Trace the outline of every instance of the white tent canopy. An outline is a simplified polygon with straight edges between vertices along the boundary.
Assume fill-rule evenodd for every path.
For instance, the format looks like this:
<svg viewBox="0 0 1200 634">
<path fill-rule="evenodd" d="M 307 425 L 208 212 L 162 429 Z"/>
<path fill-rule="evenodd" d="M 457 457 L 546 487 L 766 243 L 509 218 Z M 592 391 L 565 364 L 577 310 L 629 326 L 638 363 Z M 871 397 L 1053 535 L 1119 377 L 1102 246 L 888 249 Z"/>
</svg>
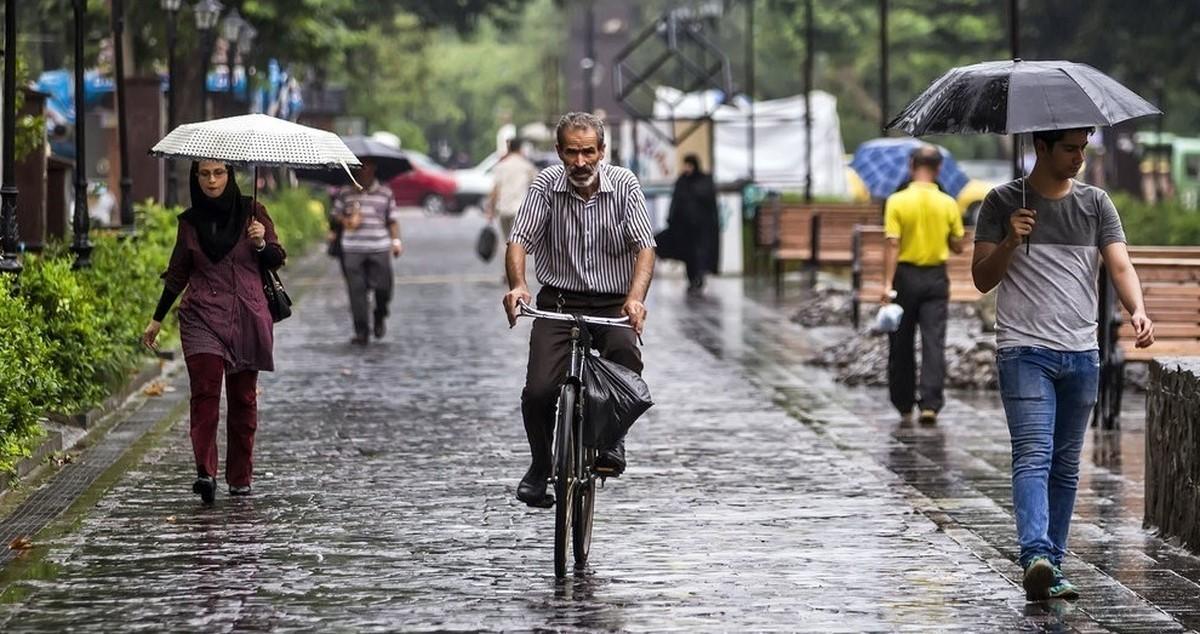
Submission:
<svg viewBox="0 0 1200 634">
<path fill-rule="evenodd" d="M 709 112 L 714 123 L 713 140 L 714 178 L 719 184 L 749 178 L 750 166 L 749 130 L 751 109 L 746 99 L 736 98 L 727 104 L 721 104 L 721 93 L 714 91 L 686 94 L 669 87 L 658 87 L 653 117 L 659 122 L 705 118 Z M 804 96 L 796 96 L 759 102 L 754 106 L 754 180 L 768 187 L 797 190 L 804 188 L 806 166 L 805 153 Z M 845 155 L 834 95 L 814 90 L 811 94 L 812 110 L 813 194 L 819 196 L 846 196 Z"/>
</svg>

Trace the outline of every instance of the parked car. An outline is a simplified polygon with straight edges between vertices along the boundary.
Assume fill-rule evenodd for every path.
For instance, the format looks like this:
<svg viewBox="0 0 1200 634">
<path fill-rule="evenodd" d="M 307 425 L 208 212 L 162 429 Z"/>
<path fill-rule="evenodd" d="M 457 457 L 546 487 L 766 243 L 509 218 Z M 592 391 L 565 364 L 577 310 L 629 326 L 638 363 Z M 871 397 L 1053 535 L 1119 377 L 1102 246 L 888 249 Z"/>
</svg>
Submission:
<svg viewBox="0 0 1200 634">
<path fill-rule="evenodd" d="M 482 208 L 484 202 L 491 193 L 494 183 L 492 171 L 500 159 L 500 155 L 494 151 L 486 157 L 475 166 L 470 168 L 455 170 L 453 174 L 457 185 L 456 203 L 458 209 L 464 209 L 470 206 L 477 206 Z M 553 152 L 539 151 L 526 152 L 526 156 L 540 169 L 543 169 L 559 161 L 557 154 Z"/>
<path fill-rule="evenodd" d="M 455 198 L 457 187 L 453 174 L 424 154 L 410 150 L 403 150 L 414 168 L 395 177 L 389 182 L 398 206 L 421 206 L 428 214 L 438 214 L 455 211 L 461 211 L 462 207 L 458 206 Z"/>
</svg>

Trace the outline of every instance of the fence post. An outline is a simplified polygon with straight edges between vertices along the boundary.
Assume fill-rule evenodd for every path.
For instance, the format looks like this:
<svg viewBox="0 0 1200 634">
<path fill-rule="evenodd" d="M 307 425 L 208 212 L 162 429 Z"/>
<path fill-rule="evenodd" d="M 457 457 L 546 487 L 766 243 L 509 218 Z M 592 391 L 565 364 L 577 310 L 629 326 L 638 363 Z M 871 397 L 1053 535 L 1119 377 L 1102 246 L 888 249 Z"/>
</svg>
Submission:
<svg viewBox="0 0 1200 634">
<path fill-rule="evenodd" d="M 1121 319 L 1115 300 L 1115 290 L 1106 267 L 1101 266 L 1098 284 L 1098 344 L 1100 356 L 1100 366 L 1099 389 L 1093 415 L 1092 426 L 1098 426 L 1105 430 L 1119 429 L 1120 409 L 1124 384 L 1124 364 L 1123 353 L 1117 344 L 1119 327 Z"/>
<path fill-rule="evenodd" d="M 855 330 L 859 330 L 861 306 L 860 293 L 862 285 L 862 248 L 861 225 L 855 225 L 852 234 L 852 295 L 851 299 L 852 315 L 852 324 Z"/>
<path fill-rule="evenodd" d="M 808 286 L 813 289 L 816 285 L 820 261 L 820 249 L 821 217 L 819 212 L 813 212 L 811 220 L 810 243 L 810 253 Z"/>
</svg>

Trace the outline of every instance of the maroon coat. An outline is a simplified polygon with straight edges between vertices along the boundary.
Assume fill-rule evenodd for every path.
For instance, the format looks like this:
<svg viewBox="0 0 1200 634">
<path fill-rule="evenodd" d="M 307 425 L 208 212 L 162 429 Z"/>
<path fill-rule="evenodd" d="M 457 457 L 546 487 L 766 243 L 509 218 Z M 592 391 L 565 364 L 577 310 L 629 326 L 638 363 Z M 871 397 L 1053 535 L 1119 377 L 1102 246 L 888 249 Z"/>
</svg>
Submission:
<svg viewBox="0 0 1200 634">
<path fill-rule="evenodd" d="M 273 324 L 264 293 L 259 260 L 272 267 L 282 264 L 285 254 L 265 207 L 258 204 L 256 218 L 264 225 L 267 247 L 261 252 L 256 252 L 250 238 L 243 238 L 220 262 L 212 263 L 200 247 L 195 227 L 184 218 L 179 221 L 176 243 L 163 279 L 167 290 L 184 295 L 178 312 L 184 357 L 200 354 L 213 354 L 223 357 L 228 374 L 249 370 L 273 371 Z"/>
</svg>

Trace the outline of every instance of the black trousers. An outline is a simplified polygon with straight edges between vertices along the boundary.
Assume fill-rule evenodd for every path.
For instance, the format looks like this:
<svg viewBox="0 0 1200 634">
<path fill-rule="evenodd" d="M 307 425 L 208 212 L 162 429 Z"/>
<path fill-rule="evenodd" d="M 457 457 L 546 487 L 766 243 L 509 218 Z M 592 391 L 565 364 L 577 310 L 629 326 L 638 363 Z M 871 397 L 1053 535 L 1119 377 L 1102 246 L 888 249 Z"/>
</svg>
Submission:
<svg viewBox="0 0 1200 634">
<path fill-rule="evenodd" d="M 522 412 L 534 469 L 541 475 L 549 475 L 552 465 L 552 448 L 555 406 L 560 388 L 569 370 L 571 321 L 535 320 L 532 329 L 526 382 L 522 395 Z M 536 304 L 539 309 L 604 317 L 620 317 L 625 299 L 624 295 L 595 295 L 570 292 L 544 286 L 538 294 Z M 603 357 L 641 374 L 643 366 L 636 336 L 632 330 L 624 328 L 589 326 L 592 345 Z"/>
<path fill-rule="evenodd" d="M 944 265 L 923 267 L 905 263 L 899 263 L 892 285 L 897 294 L 895 301 L 903 308 L 904 313 L 898 330 L 890 335 L 890 345 L 888 365 L 888 379 L 891 403 L 902 413 L 909 413 L 917 403 L 921 409 L 939 410 L 944 406 L 945 346 L 949 291 L 949 282 Z M 919 326 L 922 344 L 922 357 L 918 397 L 915 364 L 914 337 Z"/>
<path fill-rule="evenodd" d="M 354 330 L 357 336 L 366 336 L 368 332 L 369 292 L 374 291 L 374 319 L 379 320 L 386 318 L 394 286 L 391 252 L 384 251 L 376 253 L 343 253 L 342 258 L 343 273 L 346 279 Z"/>
</svg>

